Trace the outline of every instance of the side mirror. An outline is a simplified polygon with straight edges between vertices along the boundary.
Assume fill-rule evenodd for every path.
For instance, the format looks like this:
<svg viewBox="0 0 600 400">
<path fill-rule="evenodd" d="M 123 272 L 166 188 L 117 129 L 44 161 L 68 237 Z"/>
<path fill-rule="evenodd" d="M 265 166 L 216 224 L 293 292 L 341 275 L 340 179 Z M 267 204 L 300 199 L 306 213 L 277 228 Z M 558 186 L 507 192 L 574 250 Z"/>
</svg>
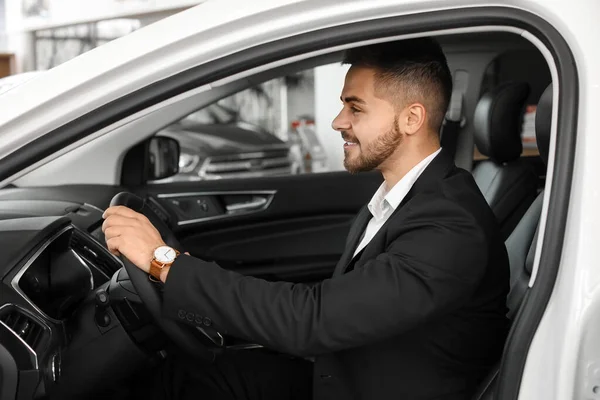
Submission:
<svg viewBox="0 0 600 400">
<path fill-rule="evenodd" d="M 179 165 L 180 149 L 178 141 L 172 138 L 160 136 L 154 136 L 149 140 L 147 148 L 147 179 L 151 181 L 171 177 L 179 172 Z"/>
</svg>

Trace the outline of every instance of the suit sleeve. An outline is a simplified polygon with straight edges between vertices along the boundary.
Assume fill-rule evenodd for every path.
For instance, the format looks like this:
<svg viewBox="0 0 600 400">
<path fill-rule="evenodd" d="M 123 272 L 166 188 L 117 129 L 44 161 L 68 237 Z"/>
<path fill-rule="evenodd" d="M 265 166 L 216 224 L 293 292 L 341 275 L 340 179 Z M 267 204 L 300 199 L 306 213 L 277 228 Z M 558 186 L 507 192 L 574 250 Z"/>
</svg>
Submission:
<svg viewBox="0 0 600 400">
<path fill-rule="evenodd" d="M 311 356 L 369 344 L 404 332 L 457 309 L 467 302 L 481 279 L 487 266 L 488 244 L 483 232 L 471 214 L 450 200 L 438 199 L 409 211 L 410 216 L 402 221 L 401 234 L 390 240 L 386 251 L 353 271 L 313 285 L 278 282 L 270 282 L 223 269 L 215 264 L 202 261 L 189 256 L 180 256 L 171 268 L 165 285 L 163 312 L 165 316 L 193 324 L 197 321 L 208 322 L 219 331 L 293 355 Z"/>
</svg>

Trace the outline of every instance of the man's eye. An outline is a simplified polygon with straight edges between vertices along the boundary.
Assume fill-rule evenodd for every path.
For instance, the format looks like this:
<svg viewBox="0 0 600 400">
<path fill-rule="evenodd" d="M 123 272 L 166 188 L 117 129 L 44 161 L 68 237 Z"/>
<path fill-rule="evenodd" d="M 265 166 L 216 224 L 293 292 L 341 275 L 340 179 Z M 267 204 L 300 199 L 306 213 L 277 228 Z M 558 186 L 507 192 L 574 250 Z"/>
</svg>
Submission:
<svg viewBox="0 0 600 400">
<path fill-rule="evenodd" d="M 355 114 L 360 112 L 360 110 L 354 107 L 352 107 L 350 108 L 352 113 Z"/>
</svg>

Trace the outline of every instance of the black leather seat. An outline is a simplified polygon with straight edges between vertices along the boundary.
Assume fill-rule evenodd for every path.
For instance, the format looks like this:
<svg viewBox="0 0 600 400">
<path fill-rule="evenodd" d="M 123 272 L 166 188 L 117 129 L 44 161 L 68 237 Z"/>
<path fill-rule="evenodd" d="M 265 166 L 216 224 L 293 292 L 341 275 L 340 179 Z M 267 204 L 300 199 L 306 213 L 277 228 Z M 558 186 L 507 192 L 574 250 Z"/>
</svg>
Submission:
<svg viewBox="0 0 600 400">
<path fill-rule="evenodd" d="M 510 236 L 506 241 L 506 245 L 509 256 L 511 275 L 511 287 L 507 302 L 509 309 L 508 316 L 512 320 L 518 312 L 526 292 L 531 276 L 537 242 L 538 228 L 543 199 L 543 192 L 538 195 L 521 219 Z M 551 84 L 541 96 L 538 104 L 535 123 L 536 127 L 536 137 L 540 155 L 547 165 L 548 160 L 549 144 L 551 131 L 552 99 L 552 89 Z M 497 365 L 490 373 L 482 383 L 472 400 L 493 400 L 499 365 Z"/>
<path fill-rule="evenodd" d="M 522 152 L 521 129 L 523 112 L 529 92 L 529 85 L 525 83 L 506 83 L 483 95 L 476 107 L 474 118 L 475 142 L 479 151 L 490 159 L 482 161 L 474 168 L 473 173 L 476 182 L 497 218 L 504 238 L 508 237 L 529 206 L 537 196 L 538 178 L 532 166 L 519 158 Z"/>
</svg>

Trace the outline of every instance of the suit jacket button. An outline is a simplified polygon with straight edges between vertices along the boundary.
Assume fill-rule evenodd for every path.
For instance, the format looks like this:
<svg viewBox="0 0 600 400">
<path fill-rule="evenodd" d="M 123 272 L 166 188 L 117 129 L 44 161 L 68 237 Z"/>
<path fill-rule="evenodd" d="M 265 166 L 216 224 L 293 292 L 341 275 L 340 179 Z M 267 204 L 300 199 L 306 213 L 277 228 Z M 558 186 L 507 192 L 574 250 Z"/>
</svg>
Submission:
<svg viewBox="0 0 600 400">
<path fill-rule="evenodd" d="M 203 320 L 203 324 L 208 327 L 211 326 L 212 322 L 208 317 L 205 317 Z"/>
<path fill-rule="evenodd" d="M 181 319 L 185 319 L 186 317 L 186 312 L 183 310 L 179 310 L 178 313 L 178 317 Z"/>
<path fill-rule="evenodd" d="M 202 316 L 196 315 L 195 319 L 195 323 L 199 325 L 201 325 L 203 323 L 203 319 Z"/>
<path fill-rule="evenodd" d="M 190 312 L 191 313 L 187 313 L 186 317 L 188 321 L 192 322 L 193 320 L 194 322 L 194 314 Z"/>
</svg>

